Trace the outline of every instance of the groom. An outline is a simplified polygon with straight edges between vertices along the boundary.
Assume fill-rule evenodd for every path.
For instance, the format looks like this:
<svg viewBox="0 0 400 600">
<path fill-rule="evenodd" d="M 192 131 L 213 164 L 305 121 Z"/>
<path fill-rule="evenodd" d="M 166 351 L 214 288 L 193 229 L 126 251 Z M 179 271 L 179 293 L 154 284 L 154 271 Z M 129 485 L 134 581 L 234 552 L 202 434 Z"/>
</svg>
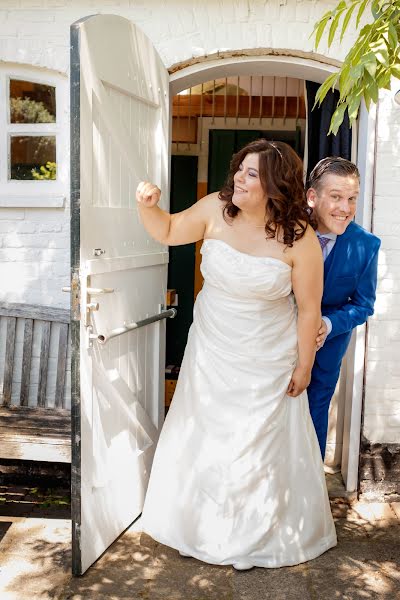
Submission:
<svg viewBox="0 0 400 600">
<path fill-rule="evenodd" d="M 353 221 L 356 210 L 360 176 L 357 167 L 347 160 L 337 157 L 329 157 L 320 161 L 314 168 L 309 177 L 307 193 L 308 204 L 312 209 L 312 214 L 317 223 L 317 235 L 322 249 L 324 260 L 324 289 L 322 301 L 322 311 L 323 319 L 317 340 L 317 352 L 310 383 L 307 389 L 311 416 L 315 427 L 323 459 L 325 454 L 327 433 L 329 404 L 335 389 L 339 375 L 341 363 L 349 343 L 352 331 L 356 326 L 364 323 L 373 312 L 377 278 L 377 264 L 380 241 L 377 237 L 366 231 Z"/>
</svg>

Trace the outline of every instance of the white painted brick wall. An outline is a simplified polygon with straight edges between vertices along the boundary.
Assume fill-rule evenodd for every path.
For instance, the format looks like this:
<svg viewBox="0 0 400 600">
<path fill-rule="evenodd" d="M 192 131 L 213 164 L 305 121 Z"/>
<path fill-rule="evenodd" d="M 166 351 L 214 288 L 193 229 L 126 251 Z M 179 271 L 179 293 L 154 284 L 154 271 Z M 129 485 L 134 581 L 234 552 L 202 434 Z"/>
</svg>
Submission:
<svg viewBox="0 0 400 600">
<path fill-rule="evenodd" d="M 65 73 L 69 70 L 69 24 L 82 17 L 100 12 L 118 14 L 132 20 L 152 39 L 167 67 L 194 57 L 213 54 L 219 51 L 265 48 L 282 49 L 312 53 L 312 41 L 308 39 L 314 23 L 323 12 L 336 5 L 335 1 L 305 0 L 189 0 L 150 1 L 146 0 L 2 0 L 0 4 L 0 55 L 3 61 L 26 63 Z M 377 373 L 383 373 L 381 366 L 390 364 L 394 371 L 390 376 L 398 387 L 398 372 L 393 361 L 394 352 L 400 353 L 400 286 L 400 211 L 398 207 L 398 191 L 400 187 L 400 109 L 392 103 L 392 94 L 383 94 L 379 116 L 374 231 L 383 238 L 379 269 L 379 285 L 376 313 L 370 323 L 364 433 L 372 441 L 400 441 L 400 408 L 393 402 L 393 415 L 380 410 L 381 402 L 387 392 L 385 381 L 389 375 L 380 381 Z M 68 277 L 68 244 L 69 226 L 67 212 L 54 210 L 0 210 L 0 261 L 3 265 L 0 275 L 0 281 L 7 281 L 8 299 L 66 306 L 67 299 L 60 290 Z M 355 34 L 349 32 L 345 43 L 334 45 L 329 52 L 321 44 L 320 53 L 338 60 L 343 58 Z"/>
<path fill-rule="evenodd" d="M 0 299 L 5 301 L 38 304 L 67 308 L 69 301 L 68 294 L 62 293 L 61 288 L 69 284 L 69 211 L 57 209 L 10 209 L 0 208 L 0 280 L 2 284 L 0 288 Z"/>
<path fill-rule="evenodd" d="M 3 0 L 0 4 L 0 53 L 4 61 L 28 62 L 64 72 L 68 71 L 69 49 L 69 25 L 79 18 L 96 13 L 113 13 L 132 19 L 153 41 L 167 67 L 198 55 L 208 55 L 219 51 L 273 46 L 277 48 L 293 49 L 312 52 L 312 42 L 309 38 L 313 23 L 323 12 L 334 6 L 336 2 L 316 0 L 224 0 L 217 2 L 213 0 L 189 0 L 183 3 L 179 0 L 160 1 L 112 0 L 42 0 Z M 344 45 L 335 44 L 329 54 L 336 59 L 343 57 L 346 49 Z M 321 45 L 321 52 L 326 54 L 325 49 Z"/>
<path fill-rule="evenodd" d="M 374 231 L 382 240 L 379 262 L 377 298 L 374 315 L 369 322 L 367 371 L 366 376 L 364 434 L 371 442 L 399 443 L 400 439 L 400 362 L 398 358 L 400 354 L 400 174 L 400 106 L 393 101 L 393 95 L 400 87 L 400 81 L 394 80 L 391 93 L 383 93 L 379 106 L 377 140 L 376 181 L 374 215 L 373 221 Z"/>
</svg>

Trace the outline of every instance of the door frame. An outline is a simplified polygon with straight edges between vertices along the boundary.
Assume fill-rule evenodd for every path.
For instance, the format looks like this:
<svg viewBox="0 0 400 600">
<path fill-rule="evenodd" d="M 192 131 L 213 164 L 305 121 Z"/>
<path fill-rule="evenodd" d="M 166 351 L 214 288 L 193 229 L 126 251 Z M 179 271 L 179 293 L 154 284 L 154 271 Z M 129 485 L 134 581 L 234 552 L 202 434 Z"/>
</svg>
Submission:
<svg viewBox="0 0 400 600">
<path fill-rule="evenodd" d="M 210 60 L 206 57 L 189 66 L 174 65 L 174 70 L 170 77 L 170 97 L 186 89 L 204 81 L 225 77 L 251 74 L 258 75 L 293 77 L 323 83 L 330 74 L 336 72 L 341 63 L 337 61 L 328 62 L 293 55 L 289 56 L 283 55 L 269 55 L 227 56 Z M 366 324 L 354 330 L 349 348 L 345 356 L 343 374 L 345 384 L 342 388 L 342 401 L 344 405 L 342 463 L 342 473 L 347 492 L 356 492 L 358 487 L 358 471 L 366 362 L 366 351 L 367 347 Z M 375 106 L 368 112 L 362 102 L 359 119 L 355 129 L 357 149 L 356 161 L 361 175 L 361 187 L 355 222 L 371 232 L 372 222 L 376 153 L 376 110 Z M 329 61 L 325 56 L 320 58 Z"/>
</svg>

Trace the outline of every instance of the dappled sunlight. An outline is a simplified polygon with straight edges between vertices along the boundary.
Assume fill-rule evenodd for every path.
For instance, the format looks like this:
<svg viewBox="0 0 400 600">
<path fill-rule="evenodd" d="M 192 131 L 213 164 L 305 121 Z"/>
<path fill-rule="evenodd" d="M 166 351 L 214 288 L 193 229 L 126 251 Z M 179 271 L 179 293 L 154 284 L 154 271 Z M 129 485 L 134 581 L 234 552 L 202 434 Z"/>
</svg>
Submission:
<svg viewBox="0 0 400 600">
<path fill-rule="evenodd" d="M 67 584 L 70 578 L 71 558 L 70 553 L 71 523 L 65 520 L 51 521 L 39 519 L 22 519 L 21 521 L 13 522 L 0 544 L 1 567 L 0 576 L 0 594 L 3 600 L 28 600 L 32 598 L 42 598 L 46 600 L 53 600 L 62 587 Z"/>
<path fill-rule="evenodd" d="M 338 499 L 331 503 L 339 538 L 338 546 L 302 565 L 272 569 L 257 568 L 247 572 L 237 572 L 230 566 L 215 566 L 190 558 L 183 558 L 173 548 L 160 544 L 147 535 L 140 532 L 140 520 L 124 533 L 82 577 L 70 578 L 70 525 L 62 520 L 47 529 L 42 520 L 26 520 L 12 525 L 0 546 L 1 561 L 0 586 L 2 600 L 17 600 L 30 600 L 35 597 L 45 600 L 75 600 L 101 598 L 144 598 L 151 600 L 255 600 L 267 598 L 274 600 L 286 600 L 296 594 L 295 598 L 326 598 L 372 600 L 394 600 L 400 592 L 400 563 L 399 546 L 400 522 L 389 505 L 345 501 Z M 297 543 L 297 530 L 293 526 L 285 531 L 291 543 Z M 279 536 L 279 521 L 276 527 Z"/>
<path fill-rule="evenodd" d="M 400 528 L 400 522 L 386 520 L 385 535 L 374 542 L 364 526 L 369 523 L 373 528 L 376 522 L 361 518 L 349 503 L 344 503 L 348 511 L 337 518 L 338 532 L 340 536 L 339 545 L 315 559 L 301 565 L 276 569 L 257 568 L 247 572 L 237 572 L 230 566 L 215 566 L 190 558 L 182 558 L 176 550 L 158 543 L 147 535 L 128 530 L 84 576 L 71 581 L 65 593 L 72 599 L 89 598 L 96 593 L 105 597 L 145 598 L 152 600 L 258 600 L 265 597 L 274 600 L 285 600 L 297 593 L 297 597 L 329 598 L 341 600 L 345 597 L 369 600 L 395 600 L 400 589 L 400 559 L 394 533 L 390 535 L 390 529 Z M 367 511 L 360 502 L 354 505 L 357 509 Z M 348 521 L 346 516 L 352 516 L 356 521 Z M 289 534 L 295 538 L 296 533 L 293 529 Z M 372 509 L 369 513 L 371 519 L 373 514 Z"/>
</svg>

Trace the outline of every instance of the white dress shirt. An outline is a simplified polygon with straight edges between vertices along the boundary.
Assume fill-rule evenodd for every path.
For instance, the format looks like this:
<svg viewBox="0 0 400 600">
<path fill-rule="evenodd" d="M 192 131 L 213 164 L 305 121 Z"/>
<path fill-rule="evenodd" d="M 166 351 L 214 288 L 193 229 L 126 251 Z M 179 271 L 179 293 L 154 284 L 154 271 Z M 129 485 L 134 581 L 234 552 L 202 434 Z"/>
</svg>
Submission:
<svg viewBox="0 0 400 600">
<path fill-rule="evenodd" d="M 327 238 L 330 240 L 323 249 L 322 251 L 324 262 L 332 250 L 336 242 L 337 235 L 333 233 L 327 233 L 322 234 L 317 231 L 317 236 Z M 326 324 L 327 328 L 327 335 L 329 335 L 332 330 L 332 325 L 331 321 L 328 317 L 324 316 L 322 318 Z"/>
</svg>

